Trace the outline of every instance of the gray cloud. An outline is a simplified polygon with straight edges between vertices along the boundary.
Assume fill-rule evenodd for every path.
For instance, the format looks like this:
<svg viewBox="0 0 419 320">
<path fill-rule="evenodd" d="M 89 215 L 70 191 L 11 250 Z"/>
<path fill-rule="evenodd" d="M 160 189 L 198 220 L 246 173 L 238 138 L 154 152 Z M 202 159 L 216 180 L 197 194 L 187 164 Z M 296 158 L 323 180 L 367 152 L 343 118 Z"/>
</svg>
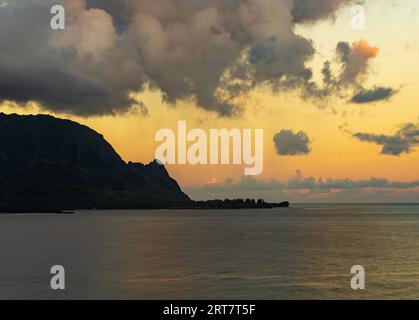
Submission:
<svg viewBox="0 0 419 320">
<path fill-rule="evenodd" d="M 339 42 L 336 47 L 336 61 L 326 61 L 323 65 L 321 72 L 323 77 L 323 82 L 321 86 L 311 80 L 311 77 L 307 77 L 306 82 L 302 87 L 303 98 L 314 99 L 322 105 L 331 97 L 345 98 L 347 95 L 352 93 L 350 100 L 354 103 L 367 103 L 386 100 L 398 92 L 397 90 L 387 87 L 375 87 L 372 89 L 365 89 L 363 84 L 367 77 L 370 68 L 371 62 L 378 54 L 379 48 L 372 46 L 366 41 L 361 40 L 351 44 L 347 42 Z M 332 62 L 337 64 L 339 71 L 332 72 Z"/>
<path fill-rule="evenodd" d="M 133 107 L 141 107 L 141 103 L 129 97 L 129 91 L 139 91 L 144 83 L 144 75 L 138 62 L 138 53 L 132 49 L 128 50 L 122 40 L 117 38 L 113 32 L 112 19 L 103 11 L 85 11 L 82 1 L 65 2 L 68 22 L 66 31 L 53 31 L 50 27 L 50 8 L 58 2 L 51 0 L 15 0 L 0 10 L 0 41 L 2 45 L 0 49 L 0 100 L 10 100 L 22 104 L 31 101 L 39 102 L 44 108 L 55 111 L 80 115 L 112 114 L 127 111 Z"/>
<path fill-rule="evenodd" d="M 373 143 L 377 144 L 382 146 L 381 154 L 391 155 L 398 156 L 404 153 L 410 153 L 413 147 L 419 144 L 419 125 L 413 123 L 409 123 L 402 126 L 394 135 L 390 135 L 367 133 L 363 133 L 359 132 L 353 134 L 353 138 L 354 137 L 361 141 Z"/>
<path fill-rule="evenodd" d="M 343 67 L 341 73 L 339 77 L 339 83 L 342 85 L 349 85 L 358 84 L 364 79 L 360 78 L 367 73 L 369 64 L 371 60 L 377 56 L 379 49 L 368 44 L 368 42 L 362 40 L 354 43 L 352 46 L 346 42 L 339 42 L 336 49 L 338 55 Z"/>
<path fill-rule="evenodd" d="M 293 0 L 293 8 L 292 12 L 294 20 L 298 22 L 312 22 L 320 18 L 334 17 L 335 12 L 342 6 L 349 3 L 354 1 L 342 0 L 315 0 L 317 1 L 309 0 Z"/>
<path fill-rule="evenodd" d="M 36 101 L 49 110 L 86 116 L 125 112 L 135 107 L 146 113 L 143 103 L 133 98 L 132 93 L 142 91 L 147 87 L 161 90 L 163 99 L 172 104 L 185 99 L 193 99 L 199 107 L 227 116 L 238 114 L 242 108 L 233 101 L 237 95 L 261 83 L 267 83 L 277 89 L 284 87 L 297 89 L 311 86 L 312 70 L 305 65 L 313 57 L 315 50 L 311 41 L 295 34 L 295 24 L 327 18 L 343 5 L 354 1 L 332 0 L 312 1 L 292 0 L 211 0 L 160 0 L 64 0 L 67 18 L 66 31 L 54 31 L 49 28 L 50 7 L 58 2 L 51 0 L 14 0 L 0 10 L 0 75 L 0 101 L 9 100 L 23 104 L 29 101 Z"/>
<path fill-rule="evenodd" d="M 375 87 L 372 89 L 366 90 L 362 90 L 352 97 L 351 101 L 352 103 L 361 104 L 365 104 L 379 101 L 388 100 L 392 97 L 398 92 L 394 89 L 389 87 Z"/>
<path fill-rule="evenodd" d="M 399 182 L 401 181 L 392 181 L 382 178 L 374 178 L 357 180 L 347 179 L 326 179 L 310 177 L 304 177 L 298 170 L 293 177 L 287 181 L 283 182 L 276 179 L 268 180 L 261 180 L 251 177 L 244 177 L 237 182 L 233 182 L 230 178 L 221 183 L 187 188 L 186 191 L 193 199 L 236 198 L 264 198 L 269 201 L 278 201 L 286 199 L 295 202 L 322 202 L 326 201 L 349 202 L 354 201 L 358 202 L 368 201 L 388 202 L 399 201 L 416 201 L 419 193 L 419 181 Z"/>
<path fill-rule="evenodd" d="M 276 151 L 278 155 L 302 155 L 310 153 L 311 149 L 310 148 L 310 140 L 306 133 L 302 131 L 295 133 L 290 130 L 282 130 L 273 137 L 275 145 Z"/>
</svg>

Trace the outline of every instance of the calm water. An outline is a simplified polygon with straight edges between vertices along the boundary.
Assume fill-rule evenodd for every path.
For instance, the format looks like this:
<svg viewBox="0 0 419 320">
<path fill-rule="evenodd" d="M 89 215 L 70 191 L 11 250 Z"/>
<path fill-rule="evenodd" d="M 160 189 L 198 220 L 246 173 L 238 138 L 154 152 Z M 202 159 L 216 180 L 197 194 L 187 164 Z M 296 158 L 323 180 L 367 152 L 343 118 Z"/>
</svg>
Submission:
<svg viewBox="0 0 419 320">
<path fill-rule="evenodd" d="M 262 299 L 419 298 L 419 206 L 375 205 L 300 205 L 292 209 L 223 211 L 212 210 L 205 211 L 141 211 L 81 212 L 75 215 L 33 214 L 29 215 L 0 215 L 0 298 L 60 299 L 65 298 L 88 299 L 128 298 L 143 299 Z M 62 264 L 66 270 L 66 291 L 51 291 L 49 286 L 51 265 Z M 357 264 L 364 265 L 366 272 L 366 290 L 361 292 L 350 289 L 350 267 Z"/>
</svg>

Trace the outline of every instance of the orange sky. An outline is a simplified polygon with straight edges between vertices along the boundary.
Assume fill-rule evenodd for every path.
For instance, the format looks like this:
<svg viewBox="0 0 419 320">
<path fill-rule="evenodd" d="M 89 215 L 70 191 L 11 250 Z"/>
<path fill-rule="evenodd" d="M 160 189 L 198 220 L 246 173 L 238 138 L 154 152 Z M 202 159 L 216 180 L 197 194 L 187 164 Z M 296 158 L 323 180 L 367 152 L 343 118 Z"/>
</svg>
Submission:
<svg viewBox="0 0 419 320">
<path fill-rule="evenodd" d="M 293 92 L 272 93 L 269 88 L 258 87 L 239 101 L 246 111 L 242 116 L 235 118 L 225 118 L 195 107 L 193 102 L 180 102 L 174 107 L 162 102 L 160 91 L 144 92 L 139 96 L 149 108 L 150 115 L 146 117 L 140 114 L 128 114 L 113 116 L 82 118 L 69 115 L 55 114 L 60 117 L 70 118 L 91 127 L 104 135 L 125 161 L 150 162 L 153 158 L 157 144 L 154 140 L 155 132 L 162 128 L 176 129 L 178 120 L 186 120 L 189 128 L 241 128 L 264 128 L 264 171 L 257 179 L 286 181 L 299 169 L 304 176 L 331 178 L 367 179 L 373 176 L 400 181 L 419 180 L 419 152 L 416 151 L 398 156 L 380 155 L 381 146 L 356 140 L 347 132 L 339 128 L 343 125 L 352 132 L 363 132 L 393 135 L 402 124 L 409 122 L 418 123 L 419 111 L 419 21 L 414 4 L 405 1 L 398 8 L 367 6 L 367 29 L 354 31 L 350 27 L 350 9 L 341 11 L 334 23 L 330 21 L 299 28 L 298 32 L 312 39 L 318 52 L 312 63 L 315 79 L 319 79 L 323 60 L 336 58 L 334 50 L 338 41 L 358 42 L 355 47 L 358 54 L 372 58 L 368 70 L 367 85 L 382 85 L 396 87 L 399 91 L 391 100 L 365 105 L 354 105 L 343 99 L 334 99 L 325 108 L 320 108 L 311 101 L 301 99 Z M 184 187 L 220 182 L 232 177 L 237 182 L 243 175 L 243 166 L 210 166 L 174 165 L 168 167 L 169 173 Z M 298 156 L 277 156 L 274 146 L 273 136 L 283 129 L 306 132 L 311 141 L 311 154 Z M 0 109 L 7 113 L 48 113 L 33 104 L 24 108 L 12 106 L 5 102 Z"/>
</svg>

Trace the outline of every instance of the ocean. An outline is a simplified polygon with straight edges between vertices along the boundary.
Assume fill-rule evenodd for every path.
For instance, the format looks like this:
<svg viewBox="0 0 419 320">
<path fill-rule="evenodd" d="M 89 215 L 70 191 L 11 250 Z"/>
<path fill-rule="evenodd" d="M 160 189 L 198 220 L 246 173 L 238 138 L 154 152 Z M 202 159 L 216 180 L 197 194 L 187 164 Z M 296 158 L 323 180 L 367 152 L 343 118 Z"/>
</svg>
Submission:
<svg viewBox="0 0 419 320">
<path fill-rule="evenodd" d="M 0 299 L 403 299 L 419 299 L 419 205 L 305 204 L 286 209 L 230 210 L 86 211 L 75 214 L 0 214 Z M 65 270 L 65 290 L 52 290 L 50 286 L 50 270 L 53 265 L 62 265 Z M 351 268 L 356 264 L 365 268 L 365 290 L 351 289 Z"/>
</svg>

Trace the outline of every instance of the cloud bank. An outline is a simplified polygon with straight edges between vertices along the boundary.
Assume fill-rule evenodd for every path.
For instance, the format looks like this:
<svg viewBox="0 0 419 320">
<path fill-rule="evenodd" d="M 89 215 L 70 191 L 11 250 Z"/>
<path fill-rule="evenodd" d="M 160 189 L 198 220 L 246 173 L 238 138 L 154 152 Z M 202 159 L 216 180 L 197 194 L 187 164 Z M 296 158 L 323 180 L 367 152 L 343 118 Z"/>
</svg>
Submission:
<svg viewBox="0 0 419 320">
<path fill-rule="evenodd" d="M 121 113 L 135 108 L 145 113 L 147 108 L 133 94 L 149 88 L 161 90 L 163 100 L 173 104 L 186 99 L 195 101 L 198 107 L 227 117 L 240 113 L 241 109 L 235 98 L 260 84 L 267 84 L 277 91 L 284 89 L 297 89 L 306 95 L 330 94 L 328 90 L 320 89 L 312 82 L 313 71 L 306 65 L 315 55 L 314 43 L 294 32 L 298 24 L 311 23 L 330 18 L 343 6 L 355 2 L 351 0 L 229 0 L 160 0 L 62 0 L 66 10 L 66 30 L 54 31 L 49 27 L 51 6 L 57 4 L 54 0 L 14 0 L 0 10 L 0 102 L 7 100 L 23 104 L 30 101 L 38 102 L 48 110 L 85 116 Z M 337 46 L 341 61 L 344 66 L 338 80 L 329 74 L 328 85 L 356 82 L 366 73 L 368 62 L 375 57 L 377 51 L 363 41 L 352 45 L 342 42 Z"/>
<path fill-rule="evenodd" d="M 268 180 L 258 180 L 252 177 L 244 177 L 237 182 L 233 182 L 230 178 L 219 184 L 212 184 L 196 187 L 186 188 L 186 192 L 194 199 L 235 198 L 264 198 L 269 201 L 274 201 L 289 200 L 295 202 L 324 202 L 328 201 L 345 202 L 361 202 L 365 201 L 384 202 L 389 202 L 406 201 L 417 202 L 417 198 L 419 194 L 419 181 L 401 182 L 380 178 L 372 178 L 363 180 L 341 179 L 326 179 L 310 177 L 304 177 L 301 172 L 297 170 L 295 174 L 290 180 L 283 182 L 276 179 Z"/>
</svg>

